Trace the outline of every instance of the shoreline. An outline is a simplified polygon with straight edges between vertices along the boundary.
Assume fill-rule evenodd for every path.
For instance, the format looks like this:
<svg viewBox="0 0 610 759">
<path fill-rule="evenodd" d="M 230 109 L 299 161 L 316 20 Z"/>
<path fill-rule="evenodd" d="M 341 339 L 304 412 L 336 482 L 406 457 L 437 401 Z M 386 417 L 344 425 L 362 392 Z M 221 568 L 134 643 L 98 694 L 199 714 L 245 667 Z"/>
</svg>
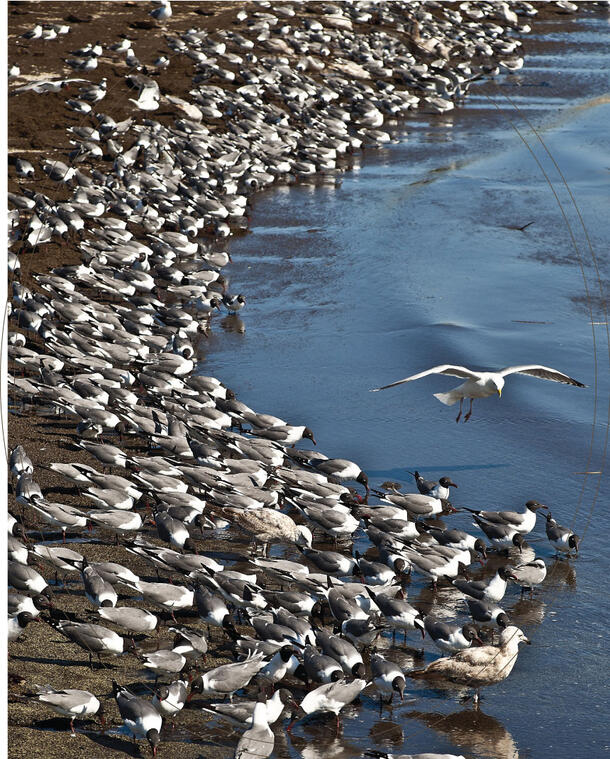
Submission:
<svg viewBox="0 0 610 759">
<path fill-rule="evenodd" d="M 41 485 L 44 492 L 54 492 L 61 493 L 57 499 L 69 504 L 82 506 L 82 501 L 76 493 L 70 493 L 65 480 L 61 480 L 55 475 L 51 475 L 46 471 L 37 468 L 41 465 L 59 461 L 66 462 L 78 461 L 84 463 L 98 465 L 88 454 L 76 448 L 66 439 L 74 437 L 69 433 L 74 427 L 77 420 L 71 421 L 64 417 L 53 419 L 53 433 L 44 428 L 49 424 L 44 417 L 39 418 L 38 414 L 30 411 L 27 415 L 18 417 L 12 412 L 9 416 L 9 437 L 11 444 L 22 443 L 29 455 L 33 458 L 35 466 L 35 478 Z M 11 733 L 9 737 L 13 742 L 17 737 L 20 741 L 20 747 L 9 751 L 9 756 L 23 756 L 27 753 L 35 755 L 42 742 L 39 738 L 41 734 L 27 726 L 33 715 L 37 719 L 46 719 L 50 714 L 40 707 L 29 704 L 21 708 L 16 701 L 9 706 L 9 724 Z M 80 263 L 80 252 L 77 247 L 77 240 L 71 239 L 68 244 L 53 242 L 40 248 L 36 253 L 26 253 L 23 258 L 23 271 L 21 282 L 32 289 L 36 288 L 40 292 L 39 287 L 31 277 L 32 271 L 33 256 L 36 256 L 36 267 L 39 272 L 46 272 L 55 264 L 67 265 Z M 63 670 L 52 663 L 30 662 L 29 666 L 23 665 L 24 673 L 28 679 L 32 677 L 53 678 L 52 684 L 58 687 L 58 672 Z M 45 748 L 45 753 L 49 753 L 50 743 L 56 743 L 57 752 L 61 752 L 67 757 L 73 753 L 65 747 L 66 742 L 71 749 L 73 743 L 76 750 L 82 751 L 84 743 L 80 738 L 75 741 L 64 741 L 65 736 L 61 732 L 55 734 L 45 733 L 44 741 L 48 744 Z M 25 644 L 17 644 L 10 650 L 18 656 L 25 656 L 29 647 L 33 643 L 37 646 L 44 648 L 48 642 L 44 635 L 48 636 L 48 630 L 44 629 L 31 637 L 28 628 Z M 116 750 L 118 754 L 129 750 L 128 744 L 122 740 L 120 745 L 112 742 L 117 738 L 109 737 L 107 742 L 102 743 L 103 747 L 100 751 L 104 755 L 109 755 Z M 116 442 L 116 435 L 110 434 L 107 441 L 118 445 L 124 450 L 141 450 L 140 444 L 127 435 L 121 443 Z M 177 111 L 162 113 L 152 112 L 149 118 L 156 120 L 165 125 L 170 123 Z M 99 549 L 100 555 L 114 555 L 117 561 L 125 561 L 125 555 L 124 551 L 105 546 Z M 76 611 L 78 607 L 78 595 L 74 593 L 74 598 L 68 598 L 62 590 L 62 608 Z M 192 745 L 193 751 L 188 748 L 190 744 L 181 742 L 180 756 L 195 756 L 200 754 L 197 745 Z M 99 679 L 93 679 L 91 686 L 92 691 L 97 685 L 99 691 L 108 680 L 108 673 L 102 670 Z M 116 102 L 116 111 L 112 113 L 117 121 L 125 116 L 127 109 L 124 103 Z M 47 145 L 36 141 L 36 134 L 29 138 L 31 150 L 35 151 L 48 149 Z M 52 95 L 36 96 L 27 94 L 27 99 L 33 106 L 39 103 L 41 98 L 59 98 L 60 96 Z M 29 332 L 24 332 L 28 339 L 28 347 L 33 346 L 38 350 L 42 343 Z M 234 12 L 233 8 L 229 10 L 224 8 L 219 14 L 212 17 L 212 22 L 209 18 L 203 19 L 212 23 Z M 200 550 L 207 550 L 218 546 L 212 541 L 197 540 Z M 63 647 L 55 644 L 49 648 L 47 657 L 59 656 L 59 652 L 63 651 Z M 92 544 L 84 544 L 87 548 L 87 555 L 96 558 L 99 550 Z M 57 104 L 57 108 L 49 108 L 50 118 L 59 117 L 63 112 Z M 150 569 L 136 563 L 134 567 L 135 571 L 141 571 L 143 576 L 148 576 Z M 25 684 L 18 684 L 17 692 L 9 690 L 10 695 L 19 695 L 18 690 L 27 688 L 31 679 Z M 58 199 L 62 200 L 67 198 L 69 193 L 67 189 L 59 193 Z M 49 180 L 43 187 L 43 192 L 48 192 L 50 187 L 56 188 Z M 11 178 L 9 185 L 9 191 L 16 186 L 13 180 L 13 171 L 10 169 Z M 134 12 L 134 4 L 122 4 L 130 12 Z M 121 82 L 125 72 L 121 69 L 116 81 Z M 23 145 L 18 145 L 14 147 L 16 153 L 23 152 Z M 331 161 L 328 155 L 321 155 L 320 161 Z M 60 678 L 66 683 L 70 682 L 68 673 Z M 108 68 L 117 69 L 117 63 L 107 63 Z M 71 647 L 69 656 L 78 660 L 80 656 L 73 656 L 74 651 Z M 49 139 L 55 139 L 55 131 L 51 130 L 49 134 Z M 161 76 L 169 76 L 172 71 L 173 61 L 167 73 Z M 101 101 L 100 110 L 105 112 L 105 101 Z M 178 88 L 179 96 L 184 97 L 183 89 Z M 112 298 L 106 300 L 105 305 L 112 305 Z M 127 676 L 135 676 L 135 669 L 132 669 Z M 45 176 L 37 169 L 37 178 Z M 139 55 L 138 43 L 134 42 L 134 46 Z M 45 45 L 52 46 L 55 41 L 48 41 Z M 189 76 L 184 84 L 186 88 L 190 82 Z M 235 217 L 237 221 L 243 217 L 236 213 Z M 141 231 L 135 239 L 143 239 Z M 224 754 L 222 749 L 217 752 L 219 756 Z M 159 76 L 159 82 L 168 81 Z M 9 114 L 9 119 L 15 116 L 15 112 Z M 213 658 L 207 666 L 215 664 Z M 91 36 L 83 30 L 84 37 Z M 17 80 L 16 86 L 21 85 L 21 80 Z M 147 537 L 152 535 L 149 527 Z M 211 238 L 205 237 L 206 242 L 210 242 Z M 154 403 L 155 397 L 148 396 Z M 240 550 L 245 545 L 241 541 Z M 88 669 L 84 677 L 89 677 Z M 68 48 L 74 45 L 71 40 Z M 13 89 L 15 85 L 10 85 L 9 90 Z M 373 114 L 373 123 L 377 117 Z M 206 248 L 215 247 L 206 244 Z M 210 747 L 206 747 L 209 756 Z M 12 667 L 9 661 L 9 672 Z M 104 67 L 100 63 L 100 71 Z M 24 153 L 24 157 L 28 157 L 28 153 Z M 199 7 L 201 4 L 191 4 Z M 36 375 L 30 373 L 30 378 Z M 170 93 L 169 87 L 165 92 Z M 30 6 L 35 4 L 21 4 Z M 13 495 L 10 502 L 13 504 Z M 197 15 L 198 22 L 201 17 Z M 371 126 L 370 129 L 379 128 Z M 40 445 L 41 440 L 45 446 Z M 175 94 L 172 89 L 170 94 Z M 140 12 L 140 16 L 146 15 Z M 13 128 L 19 130 L 19 126 Z M 35 452 L 35 458 L 31 453 Z M 104 434 L 105 440 L 108 435 Z"/>
</svg>

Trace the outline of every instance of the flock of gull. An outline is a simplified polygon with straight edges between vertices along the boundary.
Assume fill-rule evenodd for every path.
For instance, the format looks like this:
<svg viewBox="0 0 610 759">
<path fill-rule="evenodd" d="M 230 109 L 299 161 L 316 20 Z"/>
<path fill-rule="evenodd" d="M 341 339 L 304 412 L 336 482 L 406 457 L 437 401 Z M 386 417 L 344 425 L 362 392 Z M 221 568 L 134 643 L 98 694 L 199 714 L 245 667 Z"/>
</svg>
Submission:
<svg viewBox="0 0 610 759">
<path fill-rule="evenodd" d="M 79 506 L 54 501 L 41 489 L 36 451 L 15 445 L 9 463 L 14 492 L 8 526 L 9 642 L 28 637 L 31 623 L 46 624 L 49 636 L 61 635 L 86 656 L 83 666 L 108 668 L 107 693 L 38 684 L 37 700 L 73 721 L 98 715 L 103 726 L 112 700 L 130 737 L 148 742 L 153 753 L 184 707 L 199 708 L 242 729 L 235 751 L 237 759 L 263 759 L 274 751 L 273 725 L 288 711 L 294 723 L 316 713 L 339 714 L 367 689 L 378 694 L 380 710 L 406 694 L 408 678 L 478 691 L 505 679 L 516 664 L 519 642 L 530 642 L 499 604 L 511 587 L 532 592 L 545 580 L 547 567 L 526 542 L 544 505 L 529 500 L 522 511 L 470 511 L 477 534 L 451 527 L 450 477 L 428 482 L 415 471 L 416 493 L 402 493 L 390 483 L 374 489 L 358 464 L 302 447 L 315 439 L 311 429 L 247 407 L 218 379 L 198 373 L 197 351 L 218 312 L 238 313 L 247 304 L 221 271 L 231 260 L 218 240 L 246 227 L 251 195 L 262 187 L 338 168 L 351 152 L 391 140 L 384 127 L 419 107 L 432 114 L 451 110 L 481 75 L 519 69 L 521 18 L 537 14 L 530 3 L 373 3 L 321 3 L 314 16 L 286 3 L 261 3 L 238 12 L 232 28 L 209 34 L 194 29 L 166 38 L 170 53 L 145 67 L 127 38 L 113 45 L 91 43 L 66 61 L 76 77 L 33 81 L 15 86 L 11 93 L 65 98 L 66 109 L 79 117 L 68 130 L 72 151 L 62 157 L 41 158 L 38 168 L 22 156 L 13 161 L 21 192 L 9 193 L 10 361 L 9 388 L 13 401 L 40 406 L 69 420 L 78 460 L 48 466 L 78 496 Z M 121 122 L 103 111 L 107 80 L 90 81 L 99 59 L 125 60 L 134 114 Z M 20 282 L 34 250 L 64 240 L 77 244 L 82 262 L 35 275 L 29 287 Z M 422 611 L 406 599 L 412 575 L 452 591 L 458 600 L 450 617 Z M 428 639 L 443 655 L 424 668 L 405 671 L 391 660 L 403 633 Z M 161 90 L 155 78 L 178 55 L 192 60 L 193 78 L 188 101 Z M 568 555 L 578 549 L 578 537 L 546 514 L 546 533 L 555 551 Z M 493 551 L 505 557 L 491 579 L 470 579 L 467 568 Z M 86 555 L 91 535 L 112 547 L 113 561 L 96 561 Z M 139 688 L 120 684 L 121 660 L 140 670 Z M 70 31 L 39 26 L 24 38 L 51 40 Z M 206 653 L 226 648 L 233 661 L 206 669 Z M 81 593 L 78 614 L 62 607 L 67 585 Z M 173 18 L 168 0 L 153 11 L 160 25 Z M 175 112 L 171 125 L 153 118 L 160 104 Z M 210 556 L 214 539 L 232 558 Z M 80 545 L 83 554 L 66 546 L 66 535 Z"/>
</svg>

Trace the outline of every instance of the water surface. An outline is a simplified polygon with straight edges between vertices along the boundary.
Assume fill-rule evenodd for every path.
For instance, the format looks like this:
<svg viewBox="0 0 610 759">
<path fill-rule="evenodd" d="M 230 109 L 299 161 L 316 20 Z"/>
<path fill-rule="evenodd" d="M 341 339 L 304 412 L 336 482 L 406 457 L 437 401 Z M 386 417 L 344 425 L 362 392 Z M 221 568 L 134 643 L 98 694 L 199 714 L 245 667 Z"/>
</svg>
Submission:
<svg viewBox="0 0 610 759">
<path fill-rule="evenodd" d="M 532 543 L 549 564 L 549 578 L 531 602 L 512 589 L 503 603 L 532 639 L 507 681 L 486 691 L 480 712 L 459 703 L 459 695 L 409 685 L 413 701 L 381 715 L 367 695 L 337 737 L 331 720 L 296 727 L 294 737 L 279 741 L 276 756 L 357 757 L 365 747 L 396 751 L 449 750 L 475 757 L 596 757 L 608 750 L 607 645 L 608 614 L 605 589 L 608 565 L 604 533 L 609 511 L 600 477 L 581 473 L 603 469 L 608 413 L 608 337 L 602 280 L 607 276 L 608 192 L 610 100 L 607 73 L 610 69 L 607 17 L 593 12 L 581 18 L 541 23 L 527 40 L 526 68 L 476 88 L 463 108 L 443 117 L 416 116 L 396 129 L 397 142 L 354 159 L 353 172 L 332 174 L 317 183 L 270 190 L 256 200 L 251 234 L 232 243 L 231 290 L 248 296 L 242 324 L 233 318 L 208 341 L 202 371 L 219 376 L 251 407 L 311 427 L 324 454 L 355 459 L 377 484 L 389 478 L 413 487 L 406 470 L 417 469 L 435 478 L 448 473 L 459 483 L 455 504 L 484 508 L 520 508 L 529 497 L 547 503 L 560 523 L 571 525 L 584 539 L 579 560 L 553 563 L 541 519 Z M 501 397 L 475 402 L 472 420 L 456 425 L 457 407 L 442 406 L 432 395 L 460 383 L 453 378 L 435 377 L 373 395 L 367 390 L 443 362 L 481 368 L 537 363 L 555 367 L 588 384 L 585 390 L 523 377 L 511 377 Z M 577 217 L 557 173 L 531 129 L 503 96 L 509 96 L 539 131 L 576 197 L 597 258 L 593 260 Z M 409 599 L 447 611 L 458 598 L 448 590 L 434 596 L 417 579 L 411 586 Z M 574 231 L 574 244 L 555 197 L 514 124 L 547 171 Z M 409 668 L 416 662 L 411 651 L 392 650 L 390 656 Z M 468 530 L 470 520 L 458 514 L 451 523 Z M 426 662 L 434 650 L 425 642 Z"/>
</svg>

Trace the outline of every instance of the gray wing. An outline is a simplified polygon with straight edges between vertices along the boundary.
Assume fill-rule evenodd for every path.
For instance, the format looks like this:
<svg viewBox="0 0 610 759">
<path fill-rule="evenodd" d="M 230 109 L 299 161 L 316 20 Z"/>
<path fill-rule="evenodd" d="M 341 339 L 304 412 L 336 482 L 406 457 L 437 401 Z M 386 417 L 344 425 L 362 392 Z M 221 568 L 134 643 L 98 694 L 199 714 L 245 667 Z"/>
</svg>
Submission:
<svg viewBox="0 0 610 759">
<path fill-rule="evenodd" d="M 124 697 L 125 693 L 121 693 L 117 699 L 117 703 L 122 719 L 131 721 L 135 723 L 148 717 L 154 716 L 159 717 L 158 713 L 153 705 L 138 697 L 131 696 L 130 698 Z"/>
<path fill-rule="evenodd" d="M 524 365 L 520 366 L 507 367 L 496 372 L 502 376 L 506 376 L 510 374 L 517 373 L 533 376 L 539 378 L 585 388 L 587 386 L 563 373 L 551 368 L 540 365 Z"/>
<path fill-rule="evenodd" d="M 442 621 L 426 618 L 425 623 L 425 629 L 433 640 L 440 639 L 448 639 L 451 635 L 454 628 Z"/>
<path fill-rule="evenodd" d="M 566 528 L 559 525 L 550 525 L 547 523 L 546 529 L 546 533 L 549 540 L 553 541 L 557 541 L 561 540 L 561 539 L 570 532 Z"/>
<path fill-rule="evenodd" d="M 449 365 L 440 365 L 427 370 L 381 387 L 372 389 L 371 392 L 375 392 L 392 387 L 421 378 L 433 374 L 442 374 L 459 377 L 465 379 L 480 379 L 480 373 L 472 371 L 463 366 Z"/>
<path fill-rule="evenodd" d="M 235 759 L 266 759 L 273 752 L 274 746 L 274 733 L 267 727 L 263 726 L 259 727 L 257 726 L 251 728 L 243 734 L 237 746 L 235 753 Z"/>
</svg>

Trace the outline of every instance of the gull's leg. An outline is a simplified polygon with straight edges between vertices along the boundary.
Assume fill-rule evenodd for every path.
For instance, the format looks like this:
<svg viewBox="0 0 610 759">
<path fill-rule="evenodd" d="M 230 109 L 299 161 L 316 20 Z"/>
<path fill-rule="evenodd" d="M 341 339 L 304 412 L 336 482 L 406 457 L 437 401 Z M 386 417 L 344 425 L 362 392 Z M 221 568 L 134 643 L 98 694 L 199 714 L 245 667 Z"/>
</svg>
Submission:
<svg viewBox="0 0 610 759">
<path fill-rule="evenodd" d="M 461 398 L 460 401 L 460 406 L 458 415 L 456 419 L 456 423 L 458 423 L 460 419 L 462 414 L 463 398 Z"/>
<path fill-rule="evenodd" d="M 471 416 L 472 414 L 472 412 L 473 398 L 470 398 L 470 405 L 468 413 L 466 414 L 464 418 L 464 422 L 467 422 Z"/>
</svg>

